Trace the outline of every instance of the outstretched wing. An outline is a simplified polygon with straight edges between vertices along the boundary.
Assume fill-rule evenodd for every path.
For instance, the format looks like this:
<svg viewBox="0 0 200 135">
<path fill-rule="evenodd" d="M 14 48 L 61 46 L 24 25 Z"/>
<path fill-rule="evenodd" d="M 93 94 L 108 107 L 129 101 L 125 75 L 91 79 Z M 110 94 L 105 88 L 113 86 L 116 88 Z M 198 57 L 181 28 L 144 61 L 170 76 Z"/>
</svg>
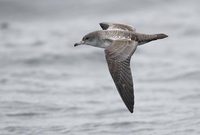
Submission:
<svg viewBox="0 0 200 135">
<path fill-rule="evenodd" d="M 136 29 L 128 25 L 121 24 L 115 23 L 111 23 L 101 22 L 103 23 L 99 23 L 99 24 L 103 30 L 121 30 L 135 32 L 136 30 Z"/>
<path fill-rule="evenodd" d="M 105 49 L 105 53 L 107 62 L 108 64 L 109 70 L 116 86 L 119 93 L 122 99 L 127 107 L 131 113 L 133 113 L 134 103 L 134 93 L 133 82 L 131 73 L 130 62 L 131 57 L 135 51 L 138 43 L 136 41 L 120 40 L 115 40 L 117 41 L 113 41 L 113 43 Z"/>
</svg>

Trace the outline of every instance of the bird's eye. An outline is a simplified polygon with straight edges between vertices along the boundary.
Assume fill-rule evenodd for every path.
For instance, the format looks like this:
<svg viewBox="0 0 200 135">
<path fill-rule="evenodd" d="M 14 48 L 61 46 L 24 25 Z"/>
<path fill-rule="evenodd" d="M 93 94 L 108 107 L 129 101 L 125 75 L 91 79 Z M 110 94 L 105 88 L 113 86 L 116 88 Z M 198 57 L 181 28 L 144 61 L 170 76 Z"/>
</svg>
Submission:
<svg viewBox="0 0 200 135">
<path fill-rule="evenodd" d="M 86 37 L 85 40 L 88 40 L 89 38 L 90 37 Z"/>
</svg>

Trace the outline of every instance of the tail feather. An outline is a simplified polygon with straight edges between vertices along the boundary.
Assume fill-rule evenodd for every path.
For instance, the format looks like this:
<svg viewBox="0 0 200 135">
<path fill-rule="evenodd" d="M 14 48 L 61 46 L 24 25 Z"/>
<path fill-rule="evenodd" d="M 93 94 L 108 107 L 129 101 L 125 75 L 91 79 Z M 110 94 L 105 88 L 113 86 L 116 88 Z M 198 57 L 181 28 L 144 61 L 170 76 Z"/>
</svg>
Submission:
<svg viewBox="0 0 200 135">
<path fill-rule="evenodd" d="M 157 35 L 157 39 L 162 39 L 168 37 L 168 35 L 164 34 L 155 34 Z"/>
<path fill-rule="evenodd" d="M 145 34 L 140 34 L 138 33 L 134 36 L 136 36 L 136 39 L 139 43 L 139 45 L 147 43 L 154 40 L 161 39 L 168 37 L 168 35 L 164 34 L 155 34 L 151 35 Z"/>
</svg>

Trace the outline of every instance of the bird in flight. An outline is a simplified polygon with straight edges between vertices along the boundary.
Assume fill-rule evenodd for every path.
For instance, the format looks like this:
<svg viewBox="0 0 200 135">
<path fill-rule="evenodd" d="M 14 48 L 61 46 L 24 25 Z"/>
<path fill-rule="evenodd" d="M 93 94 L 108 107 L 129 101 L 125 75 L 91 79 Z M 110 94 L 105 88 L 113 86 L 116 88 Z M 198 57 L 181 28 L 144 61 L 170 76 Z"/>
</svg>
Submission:
<svg viewBox="0 0 200 135">
<path fill-rule="evenodd" d="M 123 101 L 130 112 L 133 113 L 134 107 L 134 90 L 130 64 L 131 57 L 135 51 L 137 47 L 138 46 L 149 42 L 155 40 L 162 39 L 168 37 L 166 34 L 147 34 L 137 33 L 135 28 L 132 27 L 128 25 L 116 23 L 112 23 L 102 22 L 104 23 L 100 23 L 100 25 L 103 30 L 100 30 L 92 32 L 84 36 L 80 42 L 74 44 L 75 47 L 79 45 L 88 45 L 96 47 L 104 48 L 105 54 L 106 59 L 110 73 L 118 91 Z"/>
</svg>

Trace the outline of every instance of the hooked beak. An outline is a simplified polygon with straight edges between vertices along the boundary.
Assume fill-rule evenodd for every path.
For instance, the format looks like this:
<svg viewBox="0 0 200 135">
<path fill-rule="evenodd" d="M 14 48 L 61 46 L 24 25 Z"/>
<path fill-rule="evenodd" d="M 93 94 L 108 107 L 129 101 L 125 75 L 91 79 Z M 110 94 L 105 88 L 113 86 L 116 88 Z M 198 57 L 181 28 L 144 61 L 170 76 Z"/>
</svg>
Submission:
<svg viewBox="0 0 200 135">
<path fill-rule="evenodd" d="M 80 41 L 80 42 L 74 44 L 74 47 L 76 47 L 76 46 L 84 44 L 84 41 Z"/>
</svg>

